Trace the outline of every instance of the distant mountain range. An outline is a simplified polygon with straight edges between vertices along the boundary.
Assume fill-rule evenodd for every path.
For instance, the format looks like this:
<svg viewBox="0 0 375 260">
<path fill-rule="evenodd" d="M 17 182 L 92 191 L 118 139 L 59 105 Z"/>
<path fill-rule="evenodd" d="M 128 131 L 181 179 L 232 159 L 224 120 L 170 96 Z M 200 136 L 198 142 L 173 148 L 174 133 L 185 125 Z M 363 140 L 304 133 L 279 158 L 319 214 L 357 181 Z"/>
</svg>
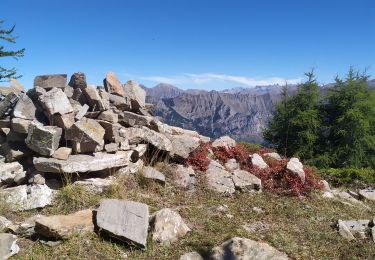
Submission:
<svg viewBox="0 0 375 260">
<path fill-rule="evenodd" d="M 280 95 L 282 86 L 278 85 L 263 86 L 259 86 L 252 88 L 245 88 L 239 87 L 218 91 L 209 91 L 194 89 L 183 90 L 173 85 L 162 83 L 152 88 L 148 88 L 143 86 L 147 94 L 147 102 L 154 104 L 153 113 L 160 119 L 168 124 L 198 131 L 201 134 L 214 138 L 226 135 L 233 137 L 234 139 L 259 143 L 263 143 L 262 131 L 267 125 L 272 115 L 275 105 L 280 99 Z M 297 85 L 290 85 L 290 92 L 296 91 Z M 375 88 L 375 79 L 368 82 L 371 87 Z M 321 87 L 324 88 L 329 88 L 330 84 Z"/>
</svg>

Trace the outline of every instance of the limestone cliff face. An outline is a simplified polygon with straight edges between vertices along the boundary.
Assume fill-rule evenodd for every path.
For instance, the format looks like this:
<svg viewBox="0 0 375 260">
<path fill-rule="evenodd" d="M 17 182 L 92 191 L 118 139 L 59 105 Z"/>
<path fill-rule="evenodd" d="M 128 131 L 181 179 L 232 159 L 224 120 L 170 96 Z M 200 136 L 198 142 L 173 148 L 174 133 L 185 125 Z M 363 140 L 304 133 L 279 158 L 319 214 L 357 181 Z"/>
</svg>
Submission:
<svg viewBox="0 0 375 260">
<path fill-rule="evenodd" d="M 198 92 L 182 91 L 178 92 L 174 88 L 171 96 L 172 90 L 160 91 L 160 84 L 156 95 L 155 90 L 151 89 L 146 90 L 148 95 L 148 102 L 154 103 L 154 114 L 166 123 L 184 128 L 195 130 L 201 134 L 215 138 L 225 135 L 229 135 L 238 140 L 245 140 L 259 143 L 263 141 L 262 136 L 262 131 L 266 126 L 271 116 L 275 104 L 278 100 L 280 96 L 278 91 L 259 94 L 242 92 L 236 93 L 231 93 L 214 91 L 206 92 L 204 91 Z"/>
</svg>

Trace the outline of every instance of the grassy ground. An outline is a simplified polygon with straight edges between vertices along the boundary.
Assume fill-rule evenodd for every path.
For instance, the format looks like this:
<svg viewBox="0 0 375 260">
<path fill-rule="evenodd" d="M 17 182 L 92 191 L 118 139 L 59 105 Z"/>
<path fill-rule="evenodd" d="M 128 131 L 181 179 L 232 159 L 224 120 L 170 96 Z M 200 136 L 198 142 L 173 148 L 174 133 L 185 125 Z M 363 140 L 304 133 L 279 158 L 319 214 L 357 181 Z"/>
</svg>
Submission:
<svg viewBox="0 0 375 260">
<path fill-rule="evenodd" d="M 265 192 L 260 194 L 236 194 L 230 197 L 218 194 L 204 189 L 202 183 L 198 180 L 198 187 L 194 193 L 182 191 L 167 184 L 165 187 L 145 181 L 142 177 L 119 180 L 119 185 L 114 185 L 105 195 L 99 196 L 89 194 L 84 190 L 69 185 L 64 188 L 56 200 L 55 206 L 38 211 L 25 212 L 20 215 L 11 214 L 0 207 L 0 215 L 4 214 L 13 219 L 21 219 L 33 214 L 40 213 L 48 215 L 74 212 L 80 209 L 97 206 L 101 197 L 128 199 L 146 203 L 150 206 L 150 211 L 153 212 L 165 207 L 176 209 L 186 221 L 192 229 L 190 233 L 173 245 L 163 246 L 154 243 L 149 239 L 147 250 L 141 251 L 96 234 L 78 235 L 56 247 L 50 248 L 37 241 L 32 241 L 25 239 L 18 239 L 21 251 L 14 259 L 124 259 L 126 255 L 131 259 L 177 259 L 184 253 L 191 251 L 198 251 L 203 255 L 207 256 L 213 247 L 234 236 L 238 236 L 265 241 L 280 250 L 285 252 L 293 259 L 375 259 L 375 244 L 370 241 L 349 242 L 340 237 L 334 226 L 338 219 L 372 219 L 375 215 L 375 204 L 365 203 L 370 206 L 372 210 L 344 205 L 340 202 L 320 198 L 319 194 L 312 194 L 311 198 L 282 197 Z M 224 204 L 228 208 L 227 212 L 218 211 L 214 208 Z M 257 213 L 252 207 L 262 208 L 263 212 Z M 242 225 L 248 225 L 251 229 L 246 231 Z"/>
</svg>

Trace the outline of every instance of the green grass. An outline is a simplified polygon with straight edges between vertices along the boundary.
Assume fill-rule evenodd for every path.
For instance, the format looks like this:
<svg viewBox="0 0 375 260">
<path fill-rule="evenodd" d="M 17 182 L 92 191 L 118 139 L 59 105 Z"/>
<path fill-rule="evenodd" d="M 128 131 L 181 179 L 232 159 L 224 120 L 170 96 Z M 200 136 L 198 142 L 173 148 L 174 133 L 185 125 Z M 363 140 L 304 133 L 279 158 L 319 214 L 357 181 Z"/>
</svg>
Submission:
<svg viewBox="0 0 375 260">
<path fill-rule="evenodd" d="M 337 201 L 323 199 L 317 194 L 312 194 L 311 198 L 281 197 L 270 193 L 252 194 L 246 193 L 234 195 L 230 197 L 221 195 L 203 188 L 200 180 L 195 193 L 185 192 L 170 185 L 163 186 L 158 184 L 146 182 L 138 178 L 127 178 L 123 177 L 102 196 L 92 196 L 81 190 L 74 189 L 69 186 L 64 188 L 62 194 L 57 197 L 55 206 L 41 210 L 43 214 L 67 213 L 87 207 L 94 207 L 98 205 L 100 198 L 105 197 L 133 200 L 149 204 L 151 213 L 167 206 L 177 210 L 193 230 L 171 246 L 163 246 L 153 243 L 150 238 L 146 250 L 137 250 L 119 242 L 94 234 L 75 237 L 54 248 L 50 248 L 40 243 L 21 238 L 19 242 L 21 250 L 15 259 L 122 259 L 125 254 L 131 259 L 178 259 L 184 253 L 191 251 L 197 251 L 203 255 L 207 256 L 212 248 L 220 244 L 231 237 L 238 236 L 264 241 L 280 250 L 285 252 L 293 259 L 375 259 L 375 247 L 372 241 L 363 241 L 349 242 L 340 237 L 334 226 L 338 219 L 372 219 L 375 215 L 374 204 L 369 204 L 371 211 L 363 208 L 347 206 Z M 253 233 L 245 231 L 241 225 L 259 222 L 267 225 L 268 229 Z M 220 205 L 228 205 L 229 213 L 218 212 L 212 209 Z M 257 206 L 265 211 L 258 213 L 251 209 Z M 234 218 L 227 218 L 226 213 L 232 214 Z"/>
</svg>

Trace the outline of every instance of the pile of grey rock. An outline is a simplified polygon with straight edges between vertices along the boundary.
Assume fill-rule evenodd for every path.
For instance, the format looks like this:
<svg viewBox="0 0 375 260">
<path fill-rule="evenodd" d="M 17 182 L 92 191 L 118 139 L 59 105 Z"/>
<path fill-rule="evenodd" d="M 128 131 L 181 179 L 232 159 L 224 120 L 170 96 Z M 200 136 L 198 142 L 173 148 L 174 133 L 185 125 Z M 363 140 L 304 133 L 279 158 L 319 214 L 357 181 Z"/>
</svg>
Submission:
<svg viewBox="0 0 375 260">
<path fill-rule="evenodd" d="M 104 176 L 110 172 L 134 173 L 143 167 L 145 156 L 169 156 L 173 161 L 180 162 L 187 158 L 190 152 L 198 147 L 202 141 L 207 143 L 210 139 L 195 132 L 164 124 L 152 116 L 150 105 L 145 102 L 146 94 L 143 88 L 133 81 L 122 84 L 112 72 L 107 73 L 102 86 L 91 86 L 87 84 L 85 73 L 73 73 L 68 83 L 66 74 L 36 76 L 33 87 L 27 91 L 15 80 L 11 80 L 11 86 L 7 88 L 0 88 L 0 189 L 1 197 L 6 199 L 15 210 L 26 210 L 43 207 L 51 204 L 58 181 L 62 176 L 82 174 L 86 174 L 86 179 L 77 180 L 77 184 L 83 185 L 94 190 L 96 188 L 100 190 L 111 183 L 111 179 L 93 178 L 99 176 Z"/>
</svg>

